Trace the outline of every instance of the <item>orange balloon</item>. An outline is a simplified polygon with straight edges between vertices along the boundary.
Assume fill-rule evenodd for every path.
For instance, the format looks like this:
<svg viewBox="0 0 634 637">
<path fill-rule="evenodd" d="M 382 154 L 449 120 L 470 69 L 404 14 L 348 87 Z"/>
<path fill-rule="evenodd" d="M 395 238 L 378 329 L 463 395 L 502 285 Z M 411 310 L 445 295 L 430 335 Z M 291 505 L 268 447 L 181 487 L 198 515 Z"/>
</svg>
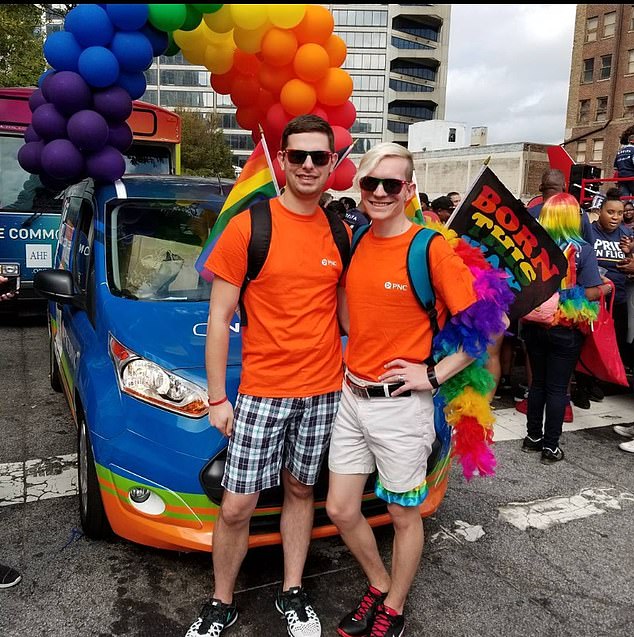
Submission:
<svg viewBox="0 0 634 637">
<path fill-rule="evenodd" d="M 271 92 L 276 100 L 282 88 L 287 82 L 295 77 L 295 73 L 292 66 L 277 67 L 266 64 L 262 64 L 259 69 L 258 74 L 258 78 L 260 83 L 263 88 Z"/>
<path fill-rule="evenodd" d="M 340 67 L 345 60 L 347 53 L 347 47 L 344 40 L 338 36 L 333 34 L 328 39 L 324 45 L 324 47 L 329 57 L 331 67 Z"/>
<path fill-rule="evenodd" d="M 308 43 L 299 47 L 295 56 L 293 63 L 293 67 L 296 73 L 299 78 L 308 82 L 314 82 L 324 77 L 330 66 L 330 62 L 328 54 L 322 46 L 312 43 Z"/>
<path fill-rule="evenodd" d="M 299 115 L 309 113 L 316 104 L 317 98 L 315 90 L 313 86 L 299 79 L 295 78 L 285 84 L 280 93 L 280 102 L 284 109 L 292 115 Z"/>
<path fill-rule="evenodd" d="M 298 45 L 296 37 L 292 31 L 275 28 L 271 28 L 262 38 L 260 54 L 262 61 L 273 66 L 285 66 L 291 63 L 295 56 Z"/>
<path fill-rule="evenodd" d="M 306 6 L 306 12 L 303 19 L 293 30 L 300 44 L 311 42 L 322 44 L 326 42 L 332 33 L 334 28 L 334 19 L 331 13 L 324 6 L 310 4 Z"/>
<path fill-rule="evenodd" d="M 341 68 L 330 68 L 327 72 L 323 79 L 316 84 L 317 96 L 320 103 L 329 106 L 336 106 L 342 104 L 347 101 L 352 93 L 353 87 L 353 82 L 349 74 Z"/>
</svg>

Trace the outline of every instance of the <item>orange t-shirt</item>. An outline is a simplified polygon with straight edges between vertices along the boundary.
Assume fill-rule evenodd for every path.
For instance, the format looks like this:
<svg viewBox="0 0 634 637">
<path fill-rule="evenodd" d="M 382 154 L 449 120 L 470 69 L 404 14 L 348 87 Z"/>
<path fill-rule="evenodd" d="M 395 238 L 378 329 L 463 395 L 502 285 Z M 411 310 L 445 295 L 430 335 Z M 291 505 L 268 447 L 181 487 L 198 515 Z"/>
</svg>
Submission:
<svg viewBox="0 0 634 637">
<path fill-rule="evenodd" d="M 432 330 L 428 316 L 417 300 L 409 284 L 406 261 L 409 245 L 419 228 L 413 225 L 406 233 L 395 237 L 383 238 L 375 236 L 372 229 L 359 241 L 345 279 L 346 294 L 350 318 L 350 328 L 345 362 L 353 375 L 375 382 L 385 370 L 384 364 L 399 357 L 415 363 L 423 362 L 431 353 Z M 471 272 L 445 239 L 440 235 L 432 239 L 429 248 L 430 277 L 435 292 L 439 327 L 443 326 L 448 316 L 464 310 L 476 301 Z"/>
<path fill-rule="evenodd" d="M 270 201 L 272 222 L 271 242 L 267 258 L 258 277 L 249 283 L 242 299 L 248 318 L 248 325 L 242 328 L 242 371 L 239 392 L 260 397 L 307 397 L 340 390 L 342 381 L 342 349 L 337 314 L 337 289 L 343 265 L 324 212 L 317 207 L 312 215 L 296 214 L 285 208 L 277 198 Z M 241 288 L 247 269 L 247 253 L 251 232 L 250 214 L 240 214 L 230 220 L 205 264 L 215 275 Z"/>
</svg>

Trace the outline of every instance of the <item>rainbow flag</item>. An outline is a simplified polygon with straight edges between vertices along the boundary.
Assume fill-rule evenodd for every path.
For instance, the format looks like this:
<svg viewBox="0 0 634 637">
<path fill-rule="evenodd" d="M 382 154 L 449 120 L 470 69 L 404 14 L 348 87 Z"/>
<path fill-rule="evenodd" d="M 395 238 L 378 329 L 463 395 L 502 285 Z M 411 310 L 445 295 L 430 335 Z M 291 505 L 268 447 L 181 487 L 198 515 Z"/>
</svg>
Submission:
<svg viewBox="0 0 634 637">
<path fill-rule="evenodd" d="M 424 224 L 424 216 L 421 207 L 420 201 L 416 192 L 407 202 L 405 208 L 405 212 L 408 218 L 412 221 L 418 224 Z"/>
<path fill-rule="evenodd" d="M 266 149 L 261 140 L 247 161 L 228 196 L 222 208 L 198 259 L 195 264 L 195 268 L 205 280 L 211 281 L 214 274 L 205 268 L 205 264 L 215 245 L 218 238 L 233 216 L 246 209 L 258 201 L 271 198 L 279 194 L 274 176 L 269 166 Z"/>
</svg>

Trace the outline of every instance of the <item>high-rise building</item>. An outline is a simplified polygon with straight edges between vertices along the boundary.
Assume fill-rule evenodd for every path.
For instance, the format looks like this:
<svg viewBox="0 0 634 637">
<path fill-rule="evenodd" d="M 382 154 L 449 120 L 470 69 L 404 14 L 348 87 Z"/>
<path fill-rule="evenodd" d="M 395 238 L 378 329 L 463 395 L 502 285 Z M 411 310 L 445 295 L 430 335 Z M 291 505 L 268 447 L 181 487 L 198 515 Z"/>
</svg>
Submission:
<svg viewBox="0 0 634 637">
<path fill-rule="evenodd" d="M 611 177 L 613 173 L 613 161 L 620 144 L 620 139 L 626 130 L 634 127 L 634 6 L 622 4 L 577 4 L 564 147 L 576 162 L 601 168 L 602 177 Z"/>
<path fill-rule="evenodd" d="M 352 76 L 354 87 L 352 100 L 357 110 L 357 119 L 351 130 L 355 143 L 353 154 L 361 154 L 380 141 L 393 141 L 407 146 L 408 125 L 418 121 L 444 118 L 445 112 L 450 13 L 452 5 L 342 4 L 325 5 L 333 14 L 336 32 L 347 44 L 347 55 L 343 68 Z M 253 148 L 251 134 L 238 126 L 230 96 L 217 94 L 210 88 L 210 73 L 205 67 L 189 64 L 180 53 L 174 56 L 160 56 L 146 73 L 148 88 L 142 99 L 169 108 L 185 108 L 209 114 L 215 111 L 238 165 L 243 165 Z"/>
</svg>

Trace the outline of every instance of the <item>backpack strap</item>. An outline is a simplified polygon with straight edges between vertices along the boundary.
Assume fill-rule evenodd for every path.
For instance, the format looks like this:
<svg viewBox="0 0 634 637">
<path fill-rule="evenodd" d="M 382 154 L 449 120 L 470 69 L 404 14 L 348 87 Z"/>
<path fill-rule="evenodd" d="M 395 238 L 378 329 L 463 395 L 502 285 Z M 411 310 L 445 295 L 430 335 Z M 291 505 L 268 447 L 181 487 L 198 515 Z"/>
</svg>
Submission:
<svg viewBox="0 0 634 637">
<path fill-rule="evenodd" d="M 267 258 L 271 240 L 272 228 L 272 223 L 270 203 L 268 199 L 256 203 L 250 207 L 249 211 L 251 222 L 251 234 L 247 251 L 247 270 L 245 278 L 241 287 L 239 303 L 240 311 L 240 321 L 242 326 L 246 326 L 248 322 L 246 311 L 243 301 L 244 293 L 249 282 L 258 276 Z"/>
<path fill-rule="evenodd" d="M 429 245 L 438 232 L 422 227 L 413 238 L 408 249 L 407 258 L 407 269 L 409 281 L 416 298 L 423 309 L 428 315 L 434 337 L 439 330 L 437 309 L 435 305 L 436 299 L 431 282 L 431 275 L 429 259 Z"/>
<path fill-rule="evenodd" d="M 328 220 L 333 239 L 339 252 L 342 264 L 342 276 L 349 264 L 351 255 L 351 245 L 348 233 L 345 224 L 335 212 L 322 208 L 327 219 Z"/>
<path fill-rule="evenodd" d="M 370 224 L 364 224 L 358 228 L 353 234 L 352 239 L 350 251 L 350 258 L 355 250 L 359 241 L 365 234 L 370 228 Z"/>
</svg>

